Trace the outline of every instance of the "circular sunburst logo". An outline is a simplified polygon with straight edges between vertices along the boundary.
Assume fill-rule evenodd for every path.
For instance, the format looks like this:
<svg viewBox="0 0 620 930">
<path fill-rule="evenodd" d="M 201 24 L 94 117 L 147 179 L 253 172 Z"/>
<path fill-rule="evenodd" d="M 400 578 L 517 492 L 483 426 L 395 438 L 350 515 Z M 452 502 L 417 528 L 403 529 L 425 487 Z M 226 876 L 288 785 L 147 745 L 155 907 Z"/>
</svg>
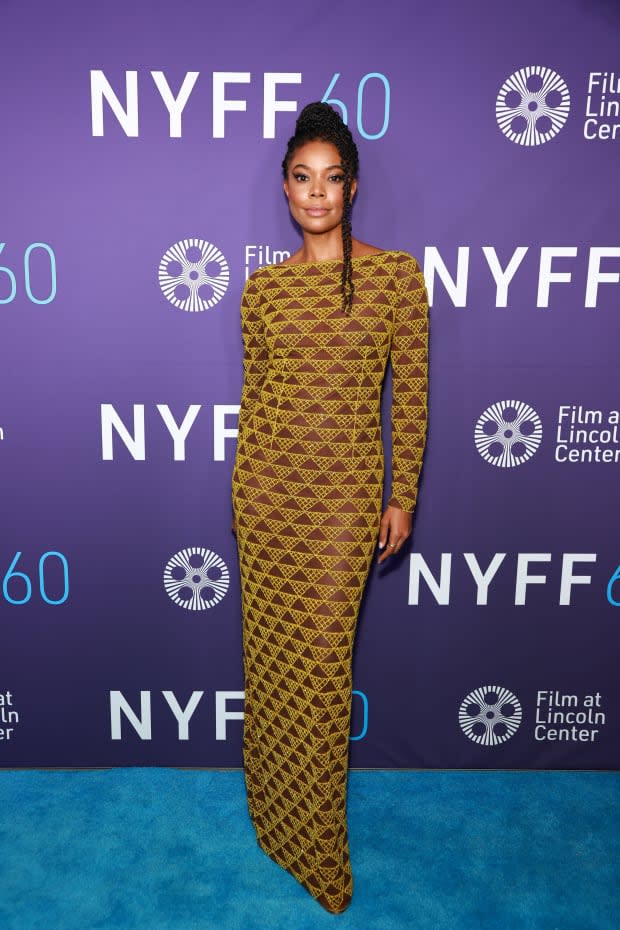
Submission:
<svg viewBox="0 0 620 930">
<path fill-rule="evenodd" d="M 164 572 L 164 586 L 169 596 L 176 604 L 189 610 L 202 610 L 215 606 L 225 595 L 229 586 L 229 572 L 226 564 L 216 553 L 204 548 L 187 548 L 175 554 L 167 563 Z"/>
<path fill-rule="evenodd" d="M 498 467 L 506 468 L 519 465 L 531 458 L 538 448 L 542 438 L 542 424 L 539 416 L 533 408 L 520 401 L 508 400 L 493 404 L 482 413 L 475 426 L 475 443 L 479 453 L 486 461 Z"/>
<path fill-rule="evenodd" d="M 552 70 L 541 66 L 529 66 L 512 74 L 501 87 L 496 100 L 496 119 L 501 130 L 509 140 L 520 145 L 533 146 L 542 144 L 553 138 L 560 130 L 567 120 L 570 108 L 570 96 L 568 88 L 562 77 Z"/>
<path fill-rule="evenodd" d="M 187 239 L 176 243 L 167 250 L 160 261 L 158 272 L 158 278 L 161 289 L 168 301 L 178 308 L 190 312 L 197 312 L 209 309 L 219 302 L 225 294 L 228 287 L 230 275 L 228 264 L 223 254 L 215 245 L 200 239 Z"/>
<path fill-rule="evenodd" d="M 481 745 L 490 746 L 501 744 L 511 738 L 517 730 L 522 720 L 522 711 L 520 703 L 514 694 L 504 687 L 494 685 L 480 687 L 469 693 L 459 707 L 459 722 L 462 730 L 471 740 Z"/>
</svg>

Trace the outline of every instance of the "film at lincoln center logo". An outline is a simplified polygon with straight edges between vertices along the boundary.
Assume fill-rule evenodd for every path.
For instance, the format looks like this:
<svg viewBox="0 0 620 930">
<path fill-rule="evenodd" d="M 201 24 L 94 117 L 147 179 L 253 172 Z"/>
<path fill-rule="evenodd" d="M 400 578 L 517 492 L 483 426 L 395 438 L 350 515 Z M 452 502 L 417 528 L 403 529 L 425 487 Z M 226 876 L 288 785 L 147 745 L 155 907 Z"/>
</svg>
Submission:
<svg viewBox="0 0 620 930">
<path fill-rule="evenodd" d="M 211 550 L 199 547 L 193 547 L 179 551 L 168 560 L 164 570 L 164 586 L 173 603 L 188 610 L 203 610 L 213 607 L 223 599 L 228 590 L 230 579 L 228 568 L 223 559 Z"/>
<path fill-rule="evenodd" d="M 163 255 L 159 264 L 158 277 L 160 287 L 167 300 L 177 308 L 189 312 L 200 312 L 211 308 L 221 300 L 228 287 L 230 275 L 229 267 L 224 255 L 214 244 L 201 239 L 191 238 L 174 243 Z"/>
<path fill-rule="evenodd" d="M 474 433 L 475 445 L 480 455 L 490 464 L 503 468 L 508 468 L 520 465 L 533 456 L 540 444 L 542 437 L 542 424 L 540 418 L 534 409 L 524 402 L 513 400 L 506 400 L 493 404 L 484 411 L 477 420 Z"/>
<path fill-rule="evenodd" d="M 465 697 L 459 708 L 459 723 L 465 735 L 478 744 L 486 746 L 494 746 L 505 742 L 515 734 L 522 720 L 522 709 L 519 701 L 515 695 L 505 687 L 497 685 L 489 685 L 476 688 Z"/>
<path fill-rule="evenodd" d="M 570 96 L 568 88 L 562 77 L 549 68 L 541 66 L 528 66 L 513 73 L 502 85 L 496 98 L 496 119 L 503 134 L 514 143 L 527 146 L 534 146 L 543 144 L 555 137 L 564 125 L 568 117 L 570 108 Z"/>
</svg>

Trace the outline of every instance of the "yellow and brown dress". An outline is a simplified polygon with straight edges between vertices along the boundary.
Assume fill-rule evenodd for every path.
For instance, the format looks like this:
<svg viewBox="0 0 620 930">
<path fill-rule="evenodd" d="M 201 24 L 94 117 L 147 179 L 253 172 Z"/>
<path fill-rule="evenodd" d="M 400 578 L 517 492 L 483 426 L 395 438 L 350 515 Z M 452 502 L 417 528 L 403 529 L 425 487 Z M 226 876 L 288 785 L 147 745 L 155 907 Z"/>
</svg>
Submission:
<svg viewBox="0 0 620 930">
<path fill-rule="evenodd" d="M 346 816 L 346 801 L 352 685 L 352 651 L 360 601 L 378 540 L 384 478 L 384 456 L 381 436 L 380 397 L 388 356 L 392 364 L 392 482 L 389 503 L 413 513 L 426 435 L 428 363 L 428 304 L 422 271 L 414 258 L 404 251 L 384 251 L 353 258 L 354 302 L 349 316 L 341 310 L 341 260 L 260 267 L 246 282 L 241 305 L 244 372 L 232 490 L 233 511 L 236 518 L 242 600 L 245 703 L 243 754 L 249 809 L 261 848 L 334 912 L 347 906 L 353 893 Z"/>
</svg>

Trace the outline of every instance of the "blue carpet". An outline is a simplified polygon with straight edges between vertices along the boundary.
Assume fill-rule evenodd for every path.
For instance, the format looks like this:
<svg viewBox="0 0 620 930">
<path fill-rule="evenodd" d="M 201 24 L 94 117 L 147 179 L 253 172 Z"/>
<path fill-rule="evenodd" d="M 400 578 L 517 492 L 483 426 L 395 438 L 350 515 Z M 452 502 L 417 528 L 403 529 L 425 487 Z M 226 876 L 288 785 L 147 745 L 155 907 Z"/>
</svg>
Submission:
<svg viewBox="0 0 620 930">
<path fill-rule="evenodd" d="M 370 930 L 619 930 L 620 823 L 619 813 L 620 775 L 608 772 L 350 771 L 348 803 L 354 894 L 351 906 L 343 915 L 328 915 L 291 876 L 272 862 L 257 846 L 247 812 L 242 772 L 133 768 L 96 771 L 0 771 L 0 930 L 199 930 L 316 930 L 334 926 Z"/>
</svg>

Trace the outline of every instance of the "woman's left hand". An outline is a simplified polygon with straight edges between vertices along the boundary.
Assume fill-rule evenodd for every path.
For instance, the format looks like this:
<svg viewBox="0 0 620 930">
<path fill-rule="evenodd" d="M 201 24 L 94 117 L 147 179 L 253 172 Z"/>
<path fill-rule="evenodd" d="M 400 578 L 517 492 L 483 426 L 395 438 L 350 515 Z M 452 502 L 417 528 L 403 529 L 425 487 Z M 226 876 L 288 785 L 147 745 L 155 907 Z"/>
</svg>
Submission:
<svg viewBox="0 0 620 930">
<path fill-rule="evenodd" d="M 381 564 L 388 556 L 398 553 L 411 533 L 412 515 L 400 508 L 388 505 L 381 518 L 380 525 L 379 546 L 382 551 L 377 561 Z"/>
</svg>

